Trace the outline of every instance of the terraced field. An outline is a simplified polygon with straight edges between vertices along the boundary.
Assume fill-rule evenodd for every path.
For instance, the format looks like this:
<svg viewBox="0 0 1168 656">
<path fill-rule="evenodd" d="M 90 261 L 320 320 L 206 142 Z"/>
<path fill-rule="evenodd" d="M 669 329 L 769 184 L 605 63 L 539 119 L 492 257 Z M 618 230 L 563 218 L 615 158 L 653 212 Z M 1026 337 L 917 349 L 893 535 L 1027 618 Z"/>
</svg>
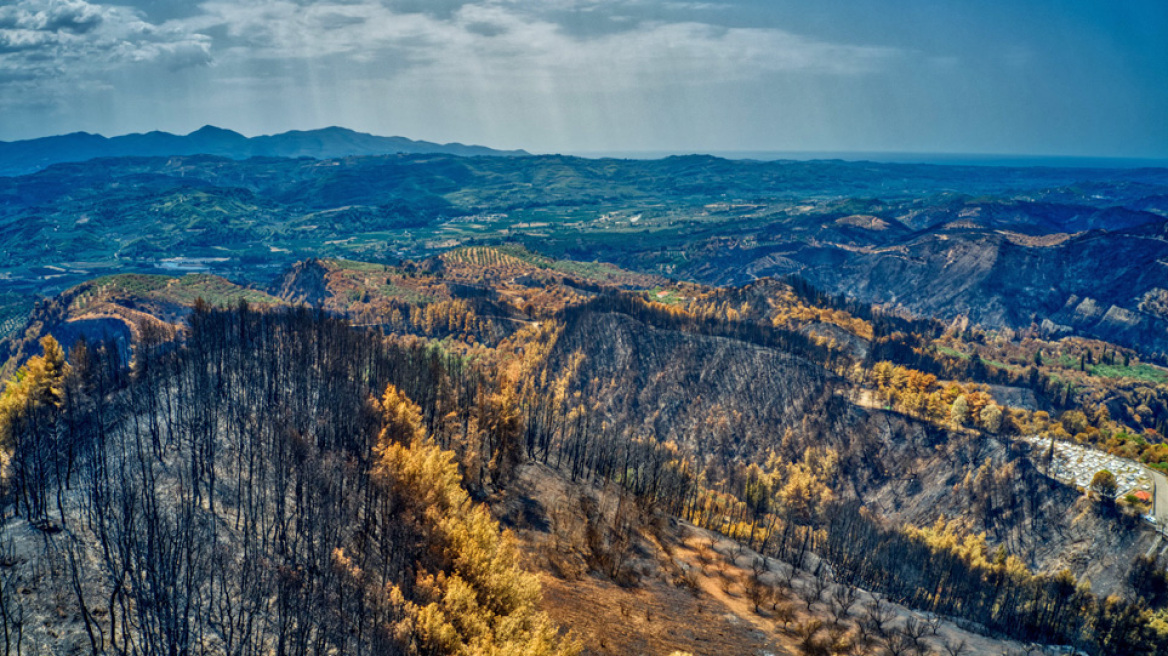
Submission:
<svg viewBox="0 0 1168 656">
<path fill-rule="evenodd" d="M 234 304 L 242 299 L 249 303 L 280 304 L 280 300 L 265 292 L 240 286 L 222 277 L 206 274 L 189 274 L 178 277 L 163 275 L 131 274 L 117 274 L 96 279 L 82 286 L 74 300 L 75 310 L 84 310 L 90 304 L 116 298 L 144 298 L 179 305 L 190 305 L 200 298 L 211 305 L 221 307 Z"/>
</svg>

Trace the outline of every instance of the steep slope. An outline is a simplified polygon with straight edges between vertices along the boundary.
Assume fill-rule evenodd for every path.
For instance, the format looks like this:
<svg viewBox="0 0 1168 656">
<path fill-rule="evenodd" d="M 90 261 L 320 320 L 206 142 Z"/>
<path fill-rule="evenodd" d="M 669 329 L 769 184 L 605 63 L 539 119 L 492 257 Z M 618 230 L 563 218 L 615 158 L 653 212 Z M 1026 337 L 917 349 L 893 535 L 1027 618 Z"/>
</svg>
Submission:
<svg viewBox="0 0 1168 656">
<path fill-rule="evenodd" d="M 443 415 L 491 413 L 489 383 L 456 360 L 353 330 L 342 322 L 305 311 L 222 311 L 196 307 L 182 343 L 139 343 L 132 372 L 125 372 L 110 349 L 74 349 L 71 363 L 50 339 L 23 379 L 6 389 L 0 404 L 0 443 L 7 464 L 0 524 L 0 625 L 6 650 L 36 654 L 91 653 L 278 654 L 305 656 L 341 652 L 366 656 L 390 654 L 505 653 L 570 656 L 578 651 L 538 609 L 539 581 L 519 566 L 517 544 L 470 495 L 483 493 L 480 480 L 463 479 L 471 460 L 457 461 L 451 447 L 472 448 L 495 462 L 506 432 L 490 430 L 494 447 L 478 436 L 478 426 L 439 425 Z M 410 399 L 425 399 L 425 411 Z"/>
<path fill-rule="evenodd" d="M 569 454 L 577 450 L 605 452 L 608 442 L 642 438 L 675 445 L 707 469 L 711 481 L 734 476 L 734 468 L 775 458 L 797 460 L 810 448 L 831 448 L 839 456 L 839 474 L 832 486 L 837 495 L 862 501 L 886 520 L 926 527 L 943 518 L 971 534 L 985 532 L 992 546 L 1000 545 L 1038 571 L 1054 573 L 1066 568 L 1104 592 L 1123 591 L 1131 562 L 1154 546 L 1156 532 L 1131 517 L 1112 514 L 1038 470 L 1026 447 L 1013 441 L 939 427 L 901 414 L 857 405 L 854 385 L 798 353 L 814 352 L 811 344 L 781 349 L 737 339 L 704 335 L 693 329 L 672 329 L 658 316 L 642 321 L 618 310 L 587 309 L 571 315 L 548 360 L 547 381 L 565 398 L 581 399 L 567 404 L 588 417 L 583 434 L 568 426 L 561 437 Z M 599 424 L 602 437 L 587 437 Z M 598 444 L 587 446 L 578 443 L 592 439 Z"/>
<path fill-rule="evenodd" d="M 605 420 L 611 431 L 632 437 L 649 436 L 661 441 L 673 441 L 694 449 L 732 459 L 754 459 L 777 445 L 783 433 L 819 415 L 846 424 L 848 411 L 834 394 L 825 370 L 797 356 L 732 339 L 654 328 L 624 313 L 584 311 L 578 318 L 570 318 L 549 361 L 550 372 L 571 375 L 570 389 L 596 402 L 601 410 L 595 420 Z"/>
<path fill-rule="evenodd" d="M 342 525 L 320 524 L 343 554 L 293 553 L 316 567 L 334 568 L 317 582 L 341 585 L 352 604 L 380 603 L 332 575 L 349 570 L 350 546 L 378 567 L 385 564 L 364 549 L 374 538 L 341 490 L 364 489 L 372 417 L 397 402 L 364 405 L 386 380 L 420 402 L 424 425 L 454 455 L 469 495 L 497 499 L 497 511 L 520 527 L 564 522 L 523 510 L 551 500 L 536 494 L 509 507 L 509 486 L 521 461 L 545 464 L 570 483 L 616 495 L 603 513 L 582 500 L 584 548 L 555 558 L 548 571 L 592 571 L 599 582 L 585 594 L 616 598 L 606 584 L 633 584 L 641 564 L 675 578 L 672 566 L 640 560 L 661 544 L 628 542 L 628 527 L 683 519 L 784 562 L 804 592 L 830 567 L 828 586 L 866 587 L 919 610 L 947 614 L 1023 640 L 1068 641 L 1092 653 L 1124 653 L 1127 629 L 1101 637 L 1088 629 L 1120 607 L 1138 634 L 1152 615 L 1101 595 L 1162 605 L 1165 600 L 1128 581 L 1136 556 L 1157 555 L 1156 536 L 1129 505 L 1086 496 L 1042 474 L 1041 457 L 1013 444 L 1014 433 L 1111 438 L 1129 429 L 1084 406 L 1053 417 L 1044 410 L 1005 408 L 1025 387 L 1000 396 L 975 380 L 948 381 L 878 359 L 887 358 L 963 377 L 979 369 L 938 361 L 939 323 L 898 318 L 855 302 L 825 295 L 799 281 L 763 280 L 737 290 L 675 284 L 608 265 L 556 262 L 520 249 L 473 247 L 423 261 L 388 265 L 329 259 L 302 262 L 284 274 L 270 296 L 209 276 L 116 276 L 76 288 L 28 328 L 27 339 L 74 329 L 89 319 L 118 322 L 137 345 L 130 373 L 119 349 L 100 349 L 102 361 L 80 404 L 62 404 L 60 421 L 85 430 L 36 432 L 44 441 L 109 428 L 137 463 L 159 457 L 159 474 L 132 503 L 157 504 L 173 486 L 168 472 L 202 471 L 199 485 L 180 484 L 188 510 L 214 505 L 212 524 L 257 520 L 256 506 L 240 506 L 253 486 L 287 485 L 268 464 L 295 461 L 295 475 L 321 495 L 296 511 L 322 504 Z M 69 487 L 68 478 L 119 469 L 77 467 L 72 458 L 90 458 L 92 444 L 26 450 L 22 436 L 12 454 L 30 458 L 16 489 L 45 492 L 23 496 L 19 534 L 28 544 L 90 486 Z M 1078 600 L 1035 618 L 1021 594 L 1052 604 L 1060 589 Z M 189 308 L 199 298 L 230 306 L 242 295 L 250 304 L 233 313 Z M 263 564 L 291 557 L 264 551 L 277 537 L 268 534 L 249 554 Z M 105 573 L 87 572 L 84 590 L 116 591 Z M 349 640 L 309 621 L 309 632 L 327 642 Z M 284 303 L 316 305 L 326 313 L 277 310 Z M 334 608 L 311 591 L 295 603 Z M 88 424 L 96 407 L 119 418 Z M 367 330 L 353 330 L 326 315 L 343 315 Z M 225 545 L 247 542 L 225 526 Z M 1146 567 L 1153 582 L 1165 576 L 1155 561 Z M 1023 386 L 1033 378 L 992 374 Z M 136 598 L 127 608 L 153 616 Z M 45 471 L 43 490 L 27 477 Z M 1089 579 L 1098 597 L 1075 585 Z M 205 535 L 196 521 L 181 530 Z M 69 639 L 85 639 L 76 621 Z M 435 599 L 423 584 L 416 599 Z M 244 566 L 226 559 L 230 573 Z M 300 619 L 296 608 L 278 611 Z"/>
<path fill-rule="evenodd" d="M 951 320 L 961 317 L 990 328 L 1023 328 L 1049 320 L 1054 326 L 1138 348 L 1149 354 L 1168 351 L 1168 332 L 1165 318 L 1143 306 L 1144 299 L 1168 287 L 1168 269 L 1161 262 L 1168 259 L 1167 223 L 1160 221 L 1130 230 L 1052 235 L 1048 238 L 1025 237 L 1017 233 L 971 229 L 928 230 L 889 245 L 859 248 L 833 243 L 786 242 L 778 246 L 716 252 L 689 269 L 695 277 L 725 284 L 740 283 L 761 277 L 799 274 L 821 288 L 871 303 L 902 308 L 920 316 Z"/>
</svg>

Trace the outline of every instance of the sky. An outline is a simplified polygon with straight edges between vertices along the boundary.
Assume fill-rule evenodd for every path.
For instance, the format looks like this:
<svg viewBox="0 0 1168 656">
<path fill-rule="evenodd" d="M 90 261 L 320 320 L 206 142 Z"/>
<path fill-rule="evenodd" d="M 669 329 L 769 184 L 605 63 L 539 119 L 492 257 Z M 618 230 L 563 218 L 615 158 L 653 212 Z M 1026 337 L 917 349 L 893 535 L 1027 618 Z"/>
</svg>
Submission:
<svg viewBox="0 0 1168 656">
<path fill-rule="evenodd" d="M 154 130 L 187 133 L 208 123 L 252 135 L 337 125 L 376 134 L 546 152 L 692 152 L 765 151 L 975 153 L 1168 159 L 1168 2 L 1160 0 L 299 0 L 0 0 L 0 141 L 82 131 L 111 135 Z"/>
</svg>

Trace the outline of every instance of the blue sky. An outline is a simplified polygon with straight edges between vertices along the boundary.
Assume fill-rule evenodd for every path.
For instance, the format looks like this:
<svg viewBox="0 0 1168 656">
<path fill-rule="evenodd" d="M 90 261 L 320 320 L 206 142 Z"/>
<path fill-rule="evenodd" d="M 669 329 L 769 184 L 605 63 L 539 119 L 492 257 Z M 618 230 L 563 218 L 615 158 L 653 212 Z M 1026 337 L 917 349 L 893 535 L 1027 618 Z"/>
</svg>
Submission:
<svg viewBox="0 0 1168 656">
<path fill-rule="evenodd" d="M 109 135 L 157 129 L 183 133 L 209 123 L 251 135 L 338 125 L 368 132 L 550 152 L 611 151 L 872 151 L 1168 158 L 1168 3 L 1163 0 L 849 0 L 543 0 L 333 0 L 314 2 L 301 0 L 8 0 L 0 1 L 0 140 L 10 140 L 81 130 Z"/>
</svg>

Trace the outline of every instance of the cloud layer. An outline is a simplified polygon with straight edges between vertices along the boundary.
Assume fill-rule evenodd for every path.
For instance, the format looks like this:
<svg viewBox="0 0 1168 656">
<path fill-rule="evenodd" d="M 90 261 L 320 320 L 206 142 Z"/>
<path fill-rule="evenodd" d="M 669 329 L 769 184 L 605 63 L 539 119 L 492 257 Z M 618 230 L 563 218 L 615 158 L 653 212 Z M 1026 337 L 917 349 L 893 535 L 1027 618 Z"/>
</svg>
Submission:
<svg viewBox="0 0 1168 656">
<path fill-rule="evenodd" d="M 514 3 L 449 4 L 430 7 L 431 12 L 409 11 L 376 1 L 299 3 L 286 0 L 253 0 L 241 2 L 214 0 L 201 4 L 203 14 L 180 23 L 185 31 L 223 34 L 216 51 L 224 61 L 259 58 L 285 62 L 337 57 L 359 65 L 381 61 L 389 74 L 409 71 L 432 80 L 443 79 L 453 83 L 487 79 L 510 85 L 593 76 L 603 70 L 607 83 L 616 86 L 675 79 L 659 75 L 666 68 L 685 73 L 676 79 L 691 83 L 750 77 L 770 71 L 804 71 L 845 74 L 869 71 L 894 53 L 889 49 L 827 43 L 771 28 L 729 28 L 693 21 L 637 21 L 609 6 L 604 18 L 610 23 L 607 33 L 589 36 L 572 35 L 559 23 Z M 573 3 L 583 12 L 600 11 L 600 3 Z M 545 3 L 540 6 L 544 13 L 570 3 Z"/>
<path fill-rule="evenodd" d="M 115 69 L 143 64 L 159 64 L 171 70 L 210 63 L 212 38 L 182 28 L 156 25 L 144 21 L 139 12 L 130 8 L 92 3 L 82 0 L 19 0 L 0 9 L 0 74 L 11 80 L 79 81 L 99 77 Z"/>
<path fill-rule="evenodd" d="M 16 115 L 22 110 L 75 121 L 79 104 L 92 107 L 87 119 L 154 111 L 169 105 L 172 117 L 185 114 L 198 102 L 220 113 L 237 101 L 236 115 L 254 113 L 256 106 L 298 98 L 301 112 L 278 108 L 290 122 L 304 122 L 306 108 L 312 108 L 311 122 L 370 124 L 377 105 L 395 99 L 395 121 L 438 137 L 417 116 L 443 114 L 458 127 L 486 123 L 496 128 L 510 117 L 541 105 L 545 131 L 564 132 L 572 121 L 563 105 L 597 105 L 616 97 L 739 82 L 750 83 L 772 74 L 850 76 L 873 72 L 899 54 L 892 48 L 834 43 L 772 27 L 728 26 L 701 18 L 719 14 L 712 4 L 635 0 L 551 0 L 546 2 L 433 0 L 211 0 L 185 4 L 176 0 L 137 0 L 137 4 L 118 5 L 80 0 L 18 0 L 0 10 L 0 105 Z M 496 130 L 479 137 L 508 139 Z M 327 107 L 343 98 L 344 109 Z M 400 116 L 408 104 L 413 117 Z M 456 128 L 452 137 L 468 138 Z"/>
<path fill-rule="evenodd" d="M 1065 109 L 1093 73 L 1110 86 L 1135 83 L 1116 74 L 1101 75 L 1104 59 L 1093 57 L 1095 70 L 1055 82 L 1037 77 L 1044 65 L 1075 58 L 1074 52 L 1044 54 L 1044 44 L 1020 37 L 1007 44 L 1001 16 L 985 22 L 985 34 L 962 34 L 962 17 L 935 12 L 927 0 L 907 0 L 906 4 L 934 17 L 918 26 L 882 11 L 855 12 L 869 3 L 826 0 L 813 7 L 791 0 L 186 0 L 15 0 L 0 8 L 0 108 L 9 117 L 0 127 L 0 140 L 79 129 L 119 132 L 153 129 L 185 130 L 210 122 L 252 133 L 340 124 L 376 132 L 546 150 L 669 148 L 776 149 L 946 149 L 945 139 L 981 143 L 998 131 L 1003 143 L 1057 125 Z M 1164 92 L 1140 105 L 1109 88 L 1081 95 L 1099 117 L 1125 108 L 1153 115 Z"/>
</svg>

